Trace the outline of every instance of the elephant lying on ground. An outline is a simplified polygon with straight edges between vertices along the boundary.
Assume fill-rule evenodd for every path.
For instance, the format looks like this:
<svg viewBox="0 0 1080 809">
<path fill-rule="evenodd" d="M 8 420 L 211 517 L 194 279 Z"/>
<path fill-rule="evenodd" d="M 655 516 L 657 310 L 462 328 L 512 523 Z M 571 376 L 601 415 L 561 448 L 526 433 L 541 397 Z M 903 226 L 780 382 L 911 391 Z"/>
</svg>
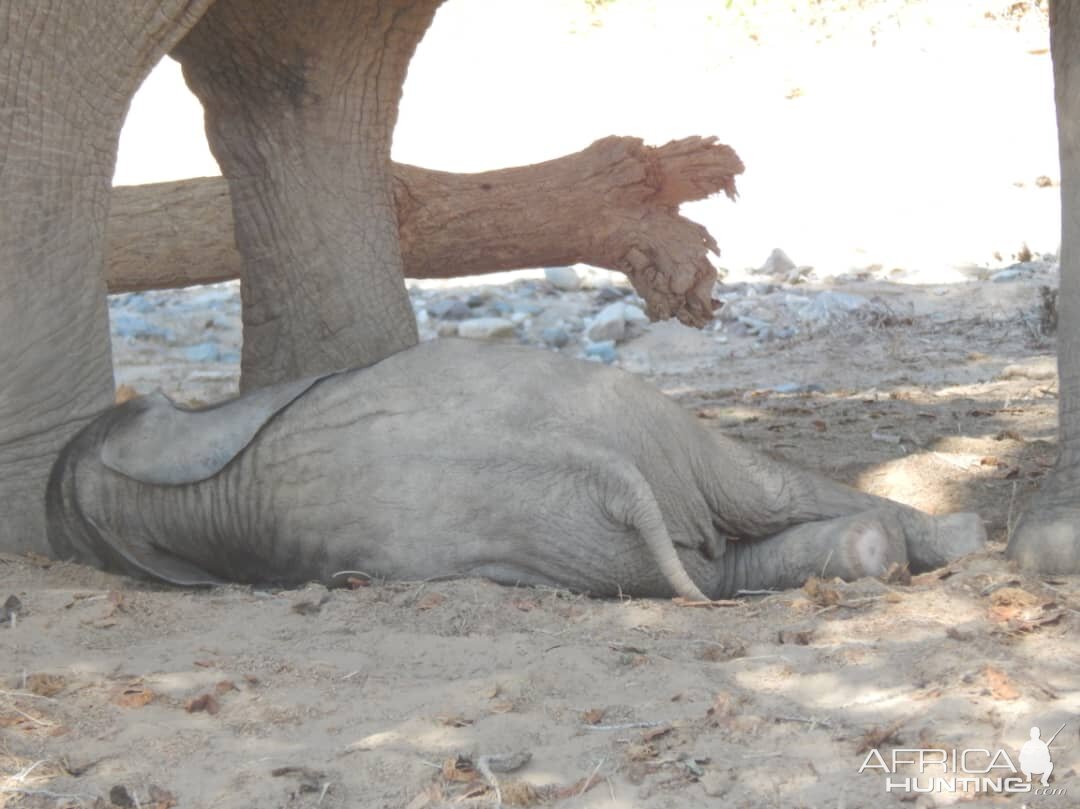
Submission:
<svg viewBox="0 0 1080 809">
<path fill-rule="evenodd" d="M 48 536 L 56 554 L 186 586 L 230 581 L 296 584 L 311 580 L 340 584 L 342 571 L 399 579 L 478 575 L 506 584 L 550 585 L 598 595 L 721 597 L 742 589 L 796 587 L 812 574 L 854 578 L 882 573 L 895 561 L 926 569 L 982 547 L 986 537 L 979 518 L 968 513 L 939 518 L 869 495 L 784 463 L 700 427 L 695 418 L 651 386 L 627 373 L 528 349 L 445 340 L 408 349 L 370 367 L 266 388 L 204 411 L 183 411 L 159 393 L 112 409 L 88 425 L 61 453 L 51 475 L 47 499 Z"/>
</svg>

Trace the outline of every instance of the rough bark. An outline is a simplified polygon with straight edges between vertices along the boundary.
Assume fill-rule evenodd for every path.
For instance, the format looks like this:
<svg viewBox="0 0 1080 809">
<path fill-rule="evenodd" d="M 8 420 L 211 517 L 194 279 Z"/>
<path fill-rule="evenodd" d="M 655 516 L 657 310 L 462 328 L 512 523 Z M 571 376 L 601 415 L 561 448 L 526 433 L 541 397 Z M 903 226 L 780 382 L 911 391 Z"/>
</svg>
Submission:
<svg viewBox="0 0 1080 809">
<path fill-rule="evenodd" d="M 119 131 L 131 96 L 151 68 L 200 15 L 210 0 L 163 0 L 136 4 L 119 0 L 40 2 L 0 1 L 0 301 L 0 550 L 47 550 L 44 523 L 44 486 L 57 451 L 88 419 L 110 403 L 113 386 L 104 278 L 105 227 Z"/>
<path fill-rule="evenodd" d="M 1058 308 L 1057 356 L 1059 376 L 1059 432 L 1057 464 L 1028 503 L 1010 538 L 1007 555 L 1026 568 L 1059 575 L 1080 572 L 1080 5 L 1058 0 L 1050 5 L 1051 45 L 1054 73 L 1061 176 L 1061 212 L 1062 230 Z"/>
<path fill-rule="evenodd" d="M 204 105 L 209 144 L 229 185 L 237 246 L 242 257 L 244 339 L 241 387 L 246 389 L 348 366 L 369 364 L 417 342 L 417 333 L 404 283 L 389 158 L 391 135 L 408 63 L 440 0 L 219 0 L 172 54 L 183 64 L 185 79 Z"/>
<path fill-rule="evenodd" d="M 394 191 L 406 277 L 437 278 L 582 262 L 628 273 L 655 318 L 675 316 L 696 326 L 712 317 L 710 294 L 715 274 L 705 255 L 716 246 L 706 230 L 678 215 L 678 205 L 722 191 L 734 199 L 736 177 L 744 168 L 733 150 L 709 138 L 688 138 L 659 147 L 644 147 L 638 138 L 610 137 L 572 155 L 534 165 L 474 174 L 452 174 L 400 164 L 393 165 Z M 108 277 L 110 292 L 167 288 L 239 278 L 243 263 L 235 247 L 226 182 L 218 177 L 114 189 L 109 228 Z M 642 271 L 633 264 L 638 255 L 647 257 Z"/>
</svg>

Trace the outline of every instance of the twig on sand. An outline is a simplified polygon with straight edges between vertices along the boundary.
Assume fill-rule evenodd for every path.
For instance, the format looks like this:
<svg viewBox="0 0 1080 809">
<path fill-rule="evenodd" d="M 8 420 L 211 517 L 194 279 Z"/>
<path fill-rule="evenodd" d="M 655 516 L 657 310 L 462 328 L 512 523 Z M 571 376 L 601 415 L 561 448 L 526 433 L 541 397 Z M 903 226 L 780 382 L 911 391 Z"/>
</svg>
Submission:
<svg viewBox="0 0 1080 809">
<path fill-rule="evenodd" d="M 775 721 L 779 721 L 810 724 L 812 726 L 817 726 L 830 727 L 833 725 L 830 721 L 813 717 L 804 717 L 785 715 L 778 715 L 774 717 Z"/>
<path fill-rule="evenodd" d="M 584 795 L 592 785 L 593 782 L 599 770 L 606 762 L 606 757 L 603 757 L 598 763 L 590 775 L 585 781 L 580 790 L 577 797 Z"/>
<path fill-rule="evenodd" d="M 1014 507 L 1017 489 L 1017 481 L 1013 481 L 1006 522 L 1006 539 L 1007 543 L 1011 542 L 1012 535 L 1014 527 L 1013 519 Z"/>
<path fill-rule="evenodd" d="M 830 548 L 829 552 L 822 566 L 820 577 L 823 578 L 825 577 L 826 570 L 829 563 L 833 554 L 833 549 Z"/>
<path fill-rule="evenodd" d="M 660 721 L 650 721 L 646 722 L 635 722 L 619 724 L 603 725 L 582 725 L 581 728 L 585 730 L 596 731 L 612 731 L 658 727 L 668 723 Z"/>
<path fill-rule="evenodd" d="M 17 794 L 29 796 L 41 796 L 57 800 L 74 800 L 82 803 L 91 796 L 71 793 L 59 793 L 43 789 L 34 789 L 18 787 L 0 787 L 0 794 Z"/>
<path fill-rule="evenodd" d="M 676 606 L 687 608 L 710 607 L 734 607 L 745 606 L 745 602 L 741 600 L 718 599 L 716 600 L 693 600 L 680 596 L 671 599 Z"/>
</svg>

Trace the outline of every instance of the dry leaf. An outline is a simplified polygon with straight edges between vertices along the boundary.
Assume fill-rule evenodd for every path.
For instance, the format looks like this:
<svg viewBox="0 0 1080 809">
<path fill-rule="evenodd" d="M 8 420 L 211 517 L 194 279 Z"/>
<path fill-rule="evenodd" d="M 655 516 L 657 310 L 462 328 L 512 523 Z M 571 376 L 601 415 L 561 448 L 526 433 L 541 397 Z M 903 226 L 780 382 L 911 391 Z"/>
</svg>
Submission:
<svg viewBox="0 0 1080 809">
<path fill-rule="evenodd" d="M 630 743 L 625 749 L 625 754 L 629 761 L 644 761 L 658 757 L 658 751 L 654 745 L 647 743 Z"/>
<path fill-rule="evenodd" d="M 903 586 L 910 586 L 912 579 L 911 573 L 907 563 L 894 562 L 880 579 L 885 583 Z"/>
<path fill-rule="evenodd" d="M 809 644 L 813 636 L 813 629 L 809 630 L 780 630 L 778 633 L 778 642 L 782 645 L 798 645 L 805 646 Z"/>
<path fill-rule="evenodd" d="M 649 729 L 643 732 L 641 737 L 643 741 L 650 742 L 656 739 L 664 736 L 670 733 L 674 728 L 668 723 L 667 725 L 662 725 L 655 728 Z"/>
<path fill-rule="evenodd" d="M 715 696 L 711 705 L 707 710 L 707 716 L 716 718 L 723 717 L 728 717 L 734 715 L 736 711 L 736 700 L 727 692 L 718 692 Z"/>
<path fill-rule="evenodd" d="M 177 805 L 177 799 L 172 793 L 155 785 L 151 785 L 148 789 L 148 795 L 152 803 L 149 809 L 171 809 Z"/>
<path fill-rule="evenodd" d="M 805 582 L 803 587 L 803 591 L 808 600 L 820 606 L 832 606 L 840 603 L 840 592 L 834 587 L 830 586 L 824 581 L 817 577 L 812 577 Z"/>
<path fill-rule="evenodd" d="M 539 607 L 539 602 L 529 599 L 514 599 L 510 603 L 519 610 L 525 612 L 531 611 Z"/>
<path fill-rule="evenodd" d="M 127 384 L 121 384 L 115 389 L 114 402 L 115 405 L 121 405 L 133 399 L 138 398 L 139 394 L 135 388 Z"/>
<path fill-rule="evenodd" d="M 458 728 L 473 725 L 475 720 L 458 715 L 436 715 L 435 720 L 445 726 Z"/>
<path fill-rule="evenodd" d="M 499 702 L 493 703 L 490 707 L 491 712 L 497 714 L 504 714 L 514 711 L 515 705 L 512 701 L 505 700 Z"/>
<path fill-rule="evenodd" d="M 215 685 L 215 692 L 219 695 L 223 695 L 228 692 L 233 691 L 238 691 L 239 689 L 232 680 L 222 680 Z"/>
<path fill-rule="evenodd" d="M 438 592 L 433 591 L 426 593 L 416 604 L 418 610 L 429 610 L 440 605 L 446 601 L 447 597 L 443 594 Z"/>
<path fill-rule="evenodd" d="M 468 783 L 478 779 L 478 775 L 473 764 L 469 759 L 462 756 L 458 756 L 444 760 L 441 770 L 442 777 L 448 781 L 464 783 Z"/>
<path fill-rule="evenodd" d="M 987 664 L 985 671 L 985 675 L 992 695 L 995 699 L 1006 700 L 1013 700 L 1019 698 L 1020 693 L 1012 683 L 1006 674 L 1001 670 Z"/>
<path fill-rule="evenodd" d="M 503 804 L 508 806 L 523 807 L 529 807 L 541 802 L 542 794 L 536 787 L 525 781 L 515 780 L 500 785 L 500 791 Z"/>
<path fill-rule="evenodd" d="M 46 697 L 51 697 L 58 693 L 66 687 L 66 680 L 63 676 L 55 674 L 39 673 L 34 673 L 27 676 L 26 681 L 26 689 L 35 694 Z"/>
<path fill-rule="evenodd" d="M 601 723 L 606 713 L 605 709 L 597 708 L 596 708 L 585 711 L 582 715 L 582 720 L 585 724 L 592 725 L 596 725 Z"/>
<path fill-rule="evenodd" d="M 220 710 L 220 704 L 214 695 L 209 693 L 205 693 L 188 701 L 185 706 L 186 711 L 190 713 L 201 712 L 205 712 L 211 715 L 216 715 Z"/>
<path fill-rule="evenodd" d="M 142 707 L 151 702 L 156 696 L 153 691 L 138 683 L 132 683 L 122 688 L 119 692 L 113 699 L 113 703 L 119 706 L 129 708 L 135 708 Z"/>
<path fill-rule="evenodd" d="M 881 747 L 886 744 L 898 744 L 900 740 L 897 735 L 905 720 L 899 720 L 884 727 L 876 727 L 866 731 L 860 739 L 856 754 L 862 754 Z"/>
</svg>

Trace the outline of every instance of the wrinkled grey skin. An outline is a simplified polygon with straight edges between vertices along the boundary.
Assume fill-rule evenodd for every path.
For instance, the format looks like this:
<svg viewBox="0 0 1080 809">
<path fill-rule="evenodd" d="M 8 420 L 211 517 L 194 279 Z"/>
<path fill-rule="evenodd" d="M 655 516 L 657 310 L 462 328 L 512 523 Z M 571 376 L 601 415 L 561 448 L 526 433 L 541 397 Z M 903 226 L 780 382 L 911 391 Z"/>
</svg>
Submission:
<svg viewBox="0 0 1080 809">
<path fill-rule="evenodd" d="M 159 393 L 115 408 L 87 426 L 63 451 L 52 473 L 48 493 L 48 537 L 56 554 L 182 585 L 219 582 L 342 583 L 342 570 L 401 580 L 476 575 L 507 584 L 550 585 L 598 595 L 721 597 L 743 589 L 799 586 L 809 575 L 877 575 L 898 560 L 922 569 L 981 547 L 986 535 L 974 514 L 936 518 L 801 471 L 706 430 L 663 394 L 630 374 L 529 349 L 444 340 L 407 350 L 371 367 L 268 388 L 201 412 L 180 410 Z"/>
</svg>

